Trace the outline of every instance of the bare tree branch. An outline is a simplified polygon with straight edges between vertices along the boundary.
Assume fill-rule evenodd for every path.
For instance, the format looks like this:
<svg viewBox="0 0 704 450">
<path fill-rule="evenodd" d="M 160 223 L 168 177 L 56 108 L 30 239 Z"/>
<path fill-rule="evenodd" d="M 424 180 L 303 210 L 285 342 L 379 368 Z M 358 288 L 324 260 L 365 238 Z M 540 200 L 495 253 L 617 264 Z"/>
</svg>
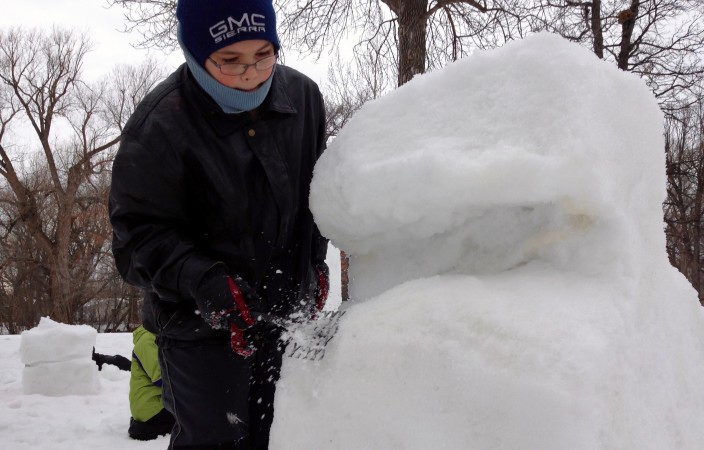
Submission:
<svg viewBox="0 0 704 450">
<path fill-rule="evenodd" d="M 81 79 L 81 67 L 91 44 L 87 37 L 56 28 L 44 33 L 14 28 L 0 31 L 0 177 L 0 228 L 6 235 L 0 246 L 0 280 L 6 280 L 13 293 L 13 320 L 24 320 L 23 326 L 34 325 L 25 321 L 37 320 L 40 313 L 66 323 L 80 321 L 84 305 L 101 295 L 100 289 L 113 274 L 100 274 L 98 267 L 112 267 L 108 254 L 110 230 L 106 204 L 112 150 L 119 141 L 121 129 L 137 103 L 164 73 L 152 64 L 115 71 L 110 79 L 90 85 Z M 31 145 L 26 139 L 14 140 L 14 130 L 28 127 L 34 134 Z M 7 294 L 0 282 L 0 298 Z M 31 308 L 32 313 L 22 312 L 24 308 Z"/>
</svg>

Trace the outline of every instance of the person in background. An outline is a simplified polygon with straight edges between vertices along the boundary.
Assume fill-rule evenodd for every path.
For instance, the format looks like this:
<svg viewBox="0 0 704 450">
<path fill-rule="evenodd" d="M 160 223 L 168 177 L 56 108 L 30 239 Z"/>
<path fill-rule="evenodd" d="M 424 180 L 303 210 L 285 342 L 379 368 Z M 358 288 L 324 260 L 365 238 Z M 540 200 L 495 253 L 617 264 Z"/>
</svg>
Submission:
<svg viewBox="0 0 704 450">
<path fill-rule="evenodd" d="M 174 417 L 163 407 L 162 396 L 162 386 L 161 373 L 158 360 L 158 352 L 155 340 L 155 335 L 146 330 L 142 325 L 133 331 L 133 356 L 130 369 L 131 375 L 130 380 L 129 399 L 131 415 L 130 424 L 128 432 L 131 438 L 139 440 L 153 440 L 159 436 L 169 434 L 174 424 Z"/>
<path fill-rule="evenodd" d="M 169 434 L 174 424 L 174 417 L 163 407 L 161 373 L 158 360 L 158 351 L 154 336 L 141 325 L 133 331 L 133 345 L 132 360 L 120 355 L 108 355 L 96 353 L 94 347 L 92 357 L 101 371 L 104 364 L 114 365 L 121 370 L 130 372 L 129 402 L 131 415 L 128 433 L 131 438 L 138 440 L 153 440 L 160 436 Z"/>
<path fill-rule="evenodd" d="M 122 132 L 120 147 L 114 159 L 109 203 L 115 261 L 122 278 L 145 291 L 142 319 L 145 328 L 157 336 L 165 408 L 175 416 L 169 449 L 267 449 L 274 412 L 274 395 L 282 361 L 281 330 L 272 324 L 287 320 L 310 320 L 325 306 L 329 273 L 325 261 L 328 241 L 320 234 L 307 204 L 314 165 L 325 148 L 325 109 L 319 87 L 305 75 L 277 63 L 280 46 L 276 30 L 276 18 L 271 0 L 178 0 L 176 7 L 177 38 L 187 61 L 140 102 Z"/>
<path fill-rule="evenodd" d="M 95 348 L 93 346 L 92 355 L 92 359 L 98 367 L 99 371 L 102 371 L 103 365 L 107 364 L 109 365 L 113 365 L 124 371 L 129 371 L 131 366 L 131 360 L 121 355 L 108 355 L 96 353 Z"/>
</svg>

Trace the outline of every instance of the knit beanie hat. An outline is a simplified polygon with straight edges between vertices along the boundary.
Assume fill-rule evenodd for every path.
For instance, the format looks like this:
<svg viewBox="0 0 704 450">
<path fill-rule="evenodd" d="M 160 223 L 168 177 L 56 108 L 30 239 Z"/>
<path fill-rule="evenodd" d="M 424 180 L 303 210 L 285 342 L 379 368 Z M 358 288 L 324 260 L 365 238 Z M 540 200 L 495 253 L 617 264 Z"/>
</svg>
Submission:
<svg viewBox="0 0 704 450">
<path fill-rule="evenodd" d="M 176 16 L 179 23 L 182 42 L 200 65 L 204 65 L 206 60 L 213 52 L 239 41 L 258 39 L 266 40 L 273 44 L 275 51 L 279 50 L 279 44 L 276 32 L 276 19 L 272 0 L 178 0 L 176 12 Z"/>
</svg>

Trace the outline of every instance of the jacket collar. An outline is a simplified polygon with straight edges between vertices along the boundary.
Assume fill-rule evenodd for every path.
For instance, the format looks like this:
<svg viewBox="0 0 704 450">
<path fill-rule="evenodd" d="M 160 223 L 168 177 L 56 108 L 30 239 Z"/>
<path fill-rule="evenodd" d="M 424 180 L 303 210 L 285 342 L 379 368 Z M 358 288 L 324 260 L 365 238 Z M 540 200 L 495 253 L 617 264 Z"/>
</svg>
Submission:
<svg viewBox="0 0 704 450">
<path fill-rule="evenodd" d="M 294 114 L 298 112 L 293 103 L 285 87 L 289 84 L 287 81 L 287 74 L 284 66 L 279 66 L 279 68 L 275 71 L 268 99 L 263 106 L 267 105 L 270 111 L 273 111 L 286 114 Z"/>
<path fill-rule="evenodd" d="M 179 69 L 184 83 L 186 96 L 193 100 L 200 113 L 211 125 L 218 135 L 224 136 L 234 132 L 252 121 L 249 113 L 231 114 L 224 113 L 220 107 L 198 84 L 193 78 L 185 63 Z M 272 84 L 268 96 L 259 108 L 259 119 L 275 114 L 294 114 L 298 112 L 286 90 L 287 80 L 287 74 L 284 66 L 279 66 L 273 75 Z"/>
</svg>

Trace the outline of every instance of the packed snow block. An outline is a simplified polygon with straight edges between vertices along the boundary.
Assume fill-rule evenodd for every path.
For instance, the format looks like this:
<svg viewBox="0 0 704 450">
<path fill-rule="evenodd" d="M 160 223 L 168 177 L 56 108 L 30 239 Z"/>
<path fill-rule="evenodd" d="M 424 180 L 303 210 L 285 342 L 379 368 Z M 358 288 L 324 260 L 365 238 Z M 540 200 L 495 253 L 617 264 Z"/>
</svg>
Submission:
<svg viewBox="0 0 704 450">
<path fill-rule="evenodd" d="M 99 389 L 98 369 L 92 358 L 92 353 L 97 337 L 97 331 L 88 325 L 69 325 L 56 322 L 44 316 L 36 328 L 22 332 L 20 346 L 20 357 L 25 366 L 23 373 L 23 389 L 25 394 L 39 394 L 51 396 L 70 395 L 88 395 L 97 393 Z"/>
<path fill-rule="evenodd" d="M 94 328 L 87 325 L 69 325 L 56 322 L 47 317 L 42 317 L 36 327 L 21 333 L 20 353 L 22 362 L 26 365 L 34 365 L 38 363 L 66 361 L 76 359 L 91 359 L 92 352 L 97 338 L 97 332 Z"/>
<path fill-rule="evenodd" d="M 80 395 L 90 395 L 97 394 L 100 390 L 97 366 L 90 358 L 85 358 L 58 362 L 39 363 L 34 366 L 24 366 L 22 382 L 24 394 L 39 394 L 49 396 Z"/>
<path fill-rule="evenodd" d="M 664 243 L 661 206 L 665 191 L 663 115 L 645 83 L 632 73 L 622 72 L 585 49 L 547 33 L 491 51 L 479 52 L 439 70 L 419 76 L 381 98 L 366 103 L 333 140 L 316 165 L 310 196 L 311 209 L 322 233 L 350 256 L 350 297 L 362 301 L 404 281 L 445 273 L 482 274 L 500 272 L 538 259 L 584 272 L 633 274 L 645 256 L 639 253 L 642 240 Z"/>
<path fill-rule="evenodd" d="M 445 68 L 418 77 L 386 96 L 365 104 L 320 157 L 311 187 L 311 209 L 322 233 L 350 256 L 350 300 L 338 331 L 320 362 L 285 359 L 277 393 L 270 448 L 449 450 L 623 450 L 704 449 L 704 312 L 690 283 L 667 261 L 662 206 L 666 192 L 662 113 L 643 80 L 595 57 L 589 50 L 550 34 L 538 34 L 495 50 L 476 53 Z"/>
<path fill-rule="evenodd" d="M 704 393 L 696 376 L 704 365 L 703 316 L 691 287 L 682 277 L 667 277 L 665 270 L 641 289 L 626 285 L 623 280 L 567 274 L 549 265 L 533 263 L 501 274 L 481 277 L 446 275 L 411 281 L 393 288 L 368 301 L 350 305 L 321 362 L 285 359 L 281 379 L 277 387 L 276 409 L 270 449 L 283 450 L 289 448 L 443 450 L 619 450 L 628 449 L 651 450 L 704 448 L 704 431 L 698 425 L 704 416 Z M 312 432 L 308 424 L 318 424 Z"/>
</svg>

